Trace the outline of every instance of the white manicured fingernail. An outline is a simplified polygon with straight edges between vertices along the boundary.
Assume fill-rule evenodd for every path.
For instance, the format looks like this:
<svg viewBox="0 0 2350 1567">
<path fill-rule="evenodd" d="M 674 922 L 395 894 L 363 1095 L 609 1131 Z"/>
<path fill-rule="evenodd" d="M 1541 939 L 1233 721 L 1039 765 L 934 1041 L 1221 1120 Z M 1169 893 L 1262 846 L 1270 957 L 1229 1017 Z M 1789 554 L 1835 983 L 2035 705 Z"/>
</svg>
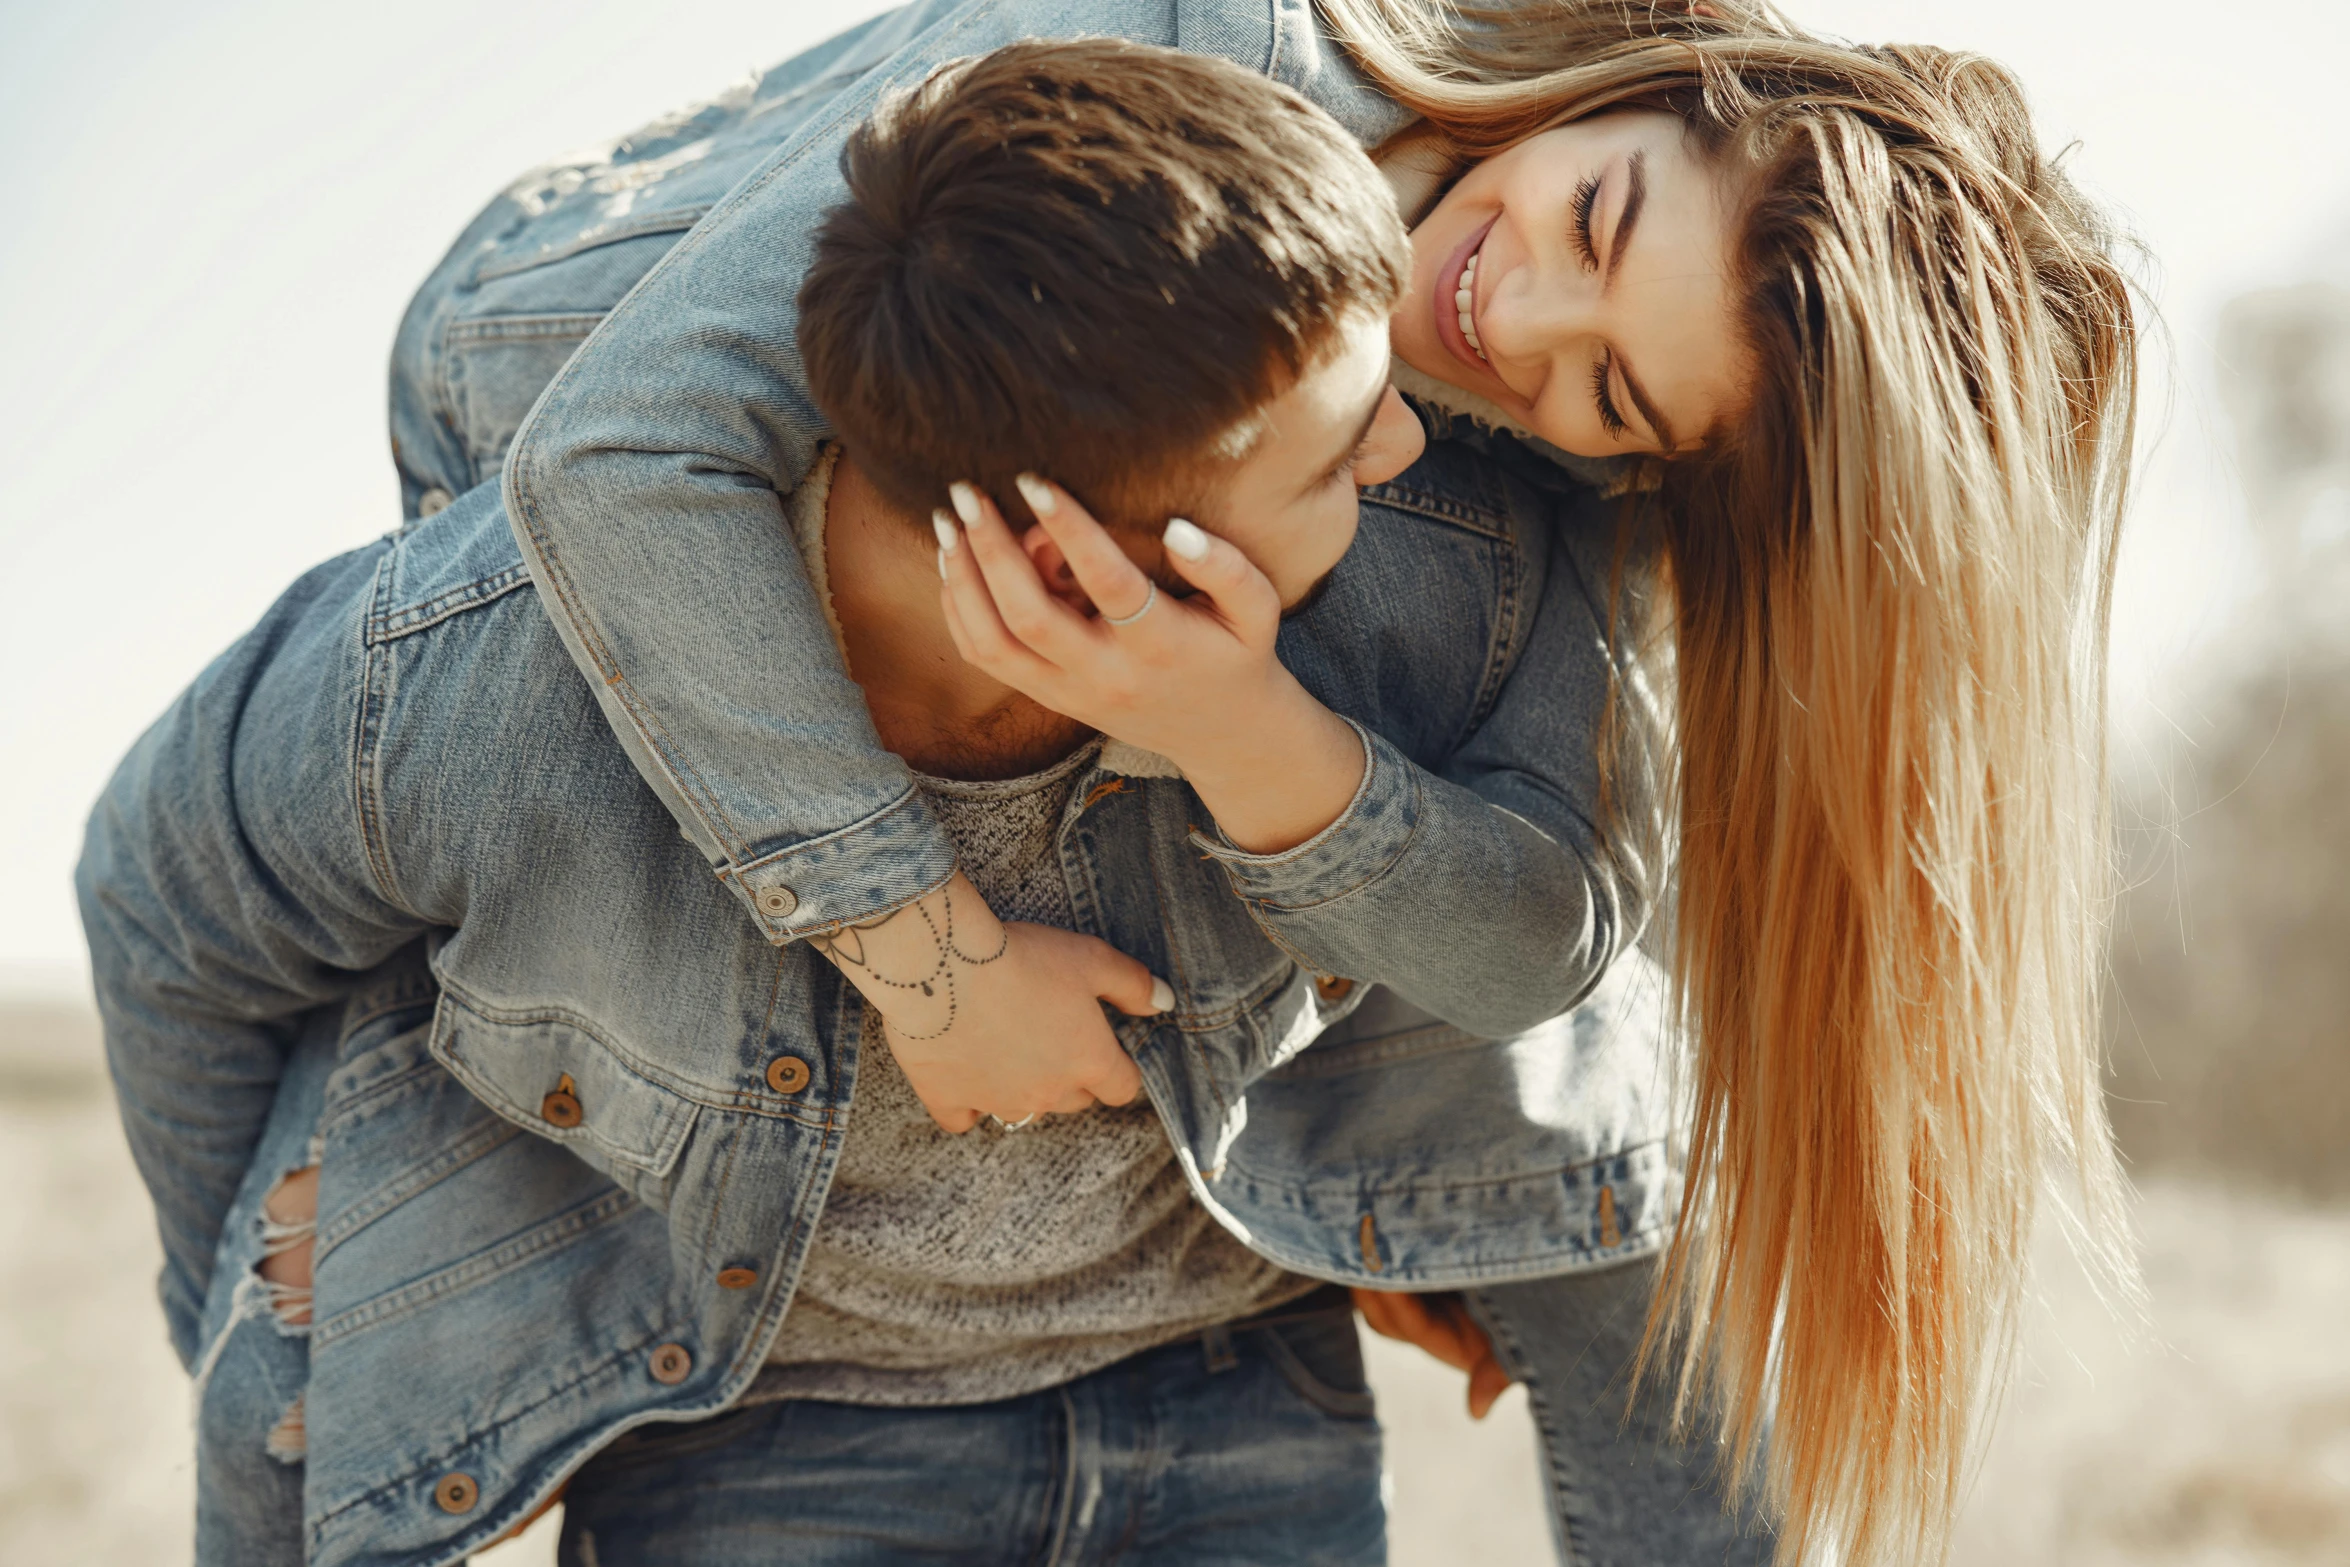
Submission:
<svg viewBox="0 0 2350 1567">
<path fill-rule="evenodd" d="M 1035 475 L 1023 473 L 1015 477 L 1015 483 L 1021 494 L 1035 514 L 1040 517 L 1052 515 L 1057 509 L 1057 499 L 1049 485 Z"/>
<path fill-rule="evenodd" d="M 1196 561 L 1204 557 L 1210 546 L 1210 536 L 1187 519 L 1175 518 L 1170 521 L 1163 534 L 1164 545 L 1171 552 L 1183 559 Z"/>
<path fill-rule="evenodd" d="M 941 508 L 933 511 L 934 531 L 942 554 L 951 553 L 958 547 L 959 531 L 951 517 Z"/>
<path fill-rule="evenodd" d="M 1175 1003 L 1175 996 L 1171 986 L 1167 980 L 1161 977 L 1154 976 L 1151 997 L 1151 1002 L 1155 1012 L 1163 1013 L 1173 1010 Z"/>
<path fill-rule="evenodd" d="M 942 581 L 947 580 L 948 572 L 945 547 L 941 547 L 937 552 L 937 565 Z"/>
<path fill-rule="evenodd" d="M 957 481 L 950 484 L 950 497 L 956 513 L 966 527 L 975 526 L 980 520 L 979 494 L 969 483 Z"/>
</svg>

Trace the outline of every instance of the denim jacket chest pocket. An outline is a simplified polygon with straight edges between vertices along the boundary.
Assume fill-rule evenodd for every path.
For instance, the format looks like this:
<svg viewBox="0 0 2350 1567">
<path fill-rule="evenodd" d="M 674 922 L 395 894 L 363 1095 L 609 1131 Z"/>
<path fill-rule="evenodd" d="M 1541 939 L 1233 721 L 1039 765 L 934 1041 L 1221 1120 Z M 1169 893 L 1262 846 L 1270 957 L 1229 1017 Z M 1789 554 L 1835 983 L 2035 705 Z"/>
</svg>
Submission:
<svg viewBox="0 0 2350 1567">
<path fill-rule="evenodd" d="M 565 1147 L 649 1206 L 666 1209 L 671 1177 L 699 1116 L 699 1105 L 637 1071 L 579 1019 L 556 1012 L 501 1014 L 444 991 L 434 1021 L 430 1051 L 467 1089 L 506 1119 Z"/>
</svg>

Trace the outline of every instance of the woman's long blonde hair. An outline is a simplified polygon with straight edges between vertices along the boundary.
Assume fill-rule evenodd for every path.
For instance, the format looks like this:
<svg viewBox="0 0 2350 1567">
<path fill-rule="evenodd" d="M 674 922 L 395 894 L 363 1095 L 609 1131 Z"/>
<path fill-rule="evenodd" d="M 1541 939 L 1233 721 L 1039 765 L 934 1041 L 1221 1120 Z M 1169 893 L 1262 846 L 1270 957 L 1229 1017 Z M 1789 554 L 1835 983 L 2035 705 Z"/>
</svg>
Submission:
<svg viewBox="0 0 2350 1567">
<path fill-rule="evenodd" d="M 2108 891 L 2104 655 L 2114 552 L 2130 461 L 2136 340 L 2131 293 L 2100 219 L 2038 147 L 2018 85 L 1990 61 L 1923 47 L 1862 48 L 1810 38 L 1751 1 L 1538 0 L 1475 11 L 1419 0 L 1319 0 L 1334 33 L 1368 74 L 1465 162 L 1609 107 L 1670 108 L 1740 200 L 1732 248 L 1753 392 L 1741 417 L 1637 497 L 1667 589 L 1675 678 L 1670 812 L 1677 841 L 1672 971 L 1693 1054 L 1689 1185 L 1649 1344 L 1679 1343 L 1682 1411 L 1715 1410 L 1741 1481 L 1760 1476 L 1782 1519 L 1782 1560 L 1932 1561 L 1944 1555 L 1974 1437 L 2004 1378 L 2044 1168 L 2068 1162 L 2082 1183 L 2087 1251 L 2127 1286 L 2122 1183 L 2101 1102 L 2098 1009 Z"/>
</svg>

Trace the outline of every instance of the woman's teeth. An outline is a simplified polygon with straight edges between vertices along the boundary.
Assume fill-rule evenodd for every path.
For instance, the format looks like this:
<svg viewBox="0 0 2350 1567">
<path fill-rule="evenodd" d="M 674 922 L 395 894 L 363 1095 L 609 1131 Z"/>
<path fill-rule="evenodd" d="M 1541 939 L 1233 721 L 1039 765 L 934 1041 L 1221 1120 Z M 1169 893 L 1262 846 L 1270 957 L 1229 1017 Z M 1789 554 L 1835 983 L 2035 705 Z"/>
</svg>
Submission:
<svg viewBox="0 0 2350 1567">
<path fill-rule="evenodd" d="M 1464 265 L 1456 288 L 1455 301 L 1459 328 L 1468 343 L 1482 361 L 1487 358 L 1476 329 L 1473 317 L 1475 275 L 1480 253 L 1472 255 Z"/>
</svg>

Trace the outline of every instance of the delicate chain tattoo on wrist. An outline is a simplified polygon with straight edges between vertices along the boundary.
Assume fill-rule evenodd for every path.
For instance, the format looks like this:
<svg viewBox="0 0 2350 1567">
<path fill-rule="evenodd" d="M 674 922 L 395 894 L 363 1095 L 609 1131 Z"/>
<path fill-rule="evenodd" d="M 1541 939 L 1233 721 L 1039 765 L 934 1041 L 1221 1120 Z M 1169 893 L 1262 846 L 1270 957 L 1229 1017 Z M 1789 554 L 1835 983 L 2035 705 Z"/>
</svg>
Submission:
<svg viewBox="0 0 2350 1567">
<path fill-rule="evenodd" d="M 952 887 L 941 889 L 943 924 L 918 900 L 862 925 L 847 926 L 830 935 L 810 937 L 810 944 L 841 968 L 859 970 L 874 983 L 889 989 L 935 997 L 943 988 L 947 1005 L 946 1022 L 933 1033 L 919 1034 L 898 1030 L 898 1037 L 912 1042 L 941 1038 L 953 1028 L 960 1007 L 955 962 L 974 968 L 995 962 L 1008 952 L 1009 927 L 1000 928 L 997 950 L 983 957 L 965 953 L 956 942 Z M 889 924 L 910 907 L 929 929 L 936 953 L 931 969 L 911 979 L 890 978 L 873 966 L 866 951 L 862 933 Z"/>
</svg>

